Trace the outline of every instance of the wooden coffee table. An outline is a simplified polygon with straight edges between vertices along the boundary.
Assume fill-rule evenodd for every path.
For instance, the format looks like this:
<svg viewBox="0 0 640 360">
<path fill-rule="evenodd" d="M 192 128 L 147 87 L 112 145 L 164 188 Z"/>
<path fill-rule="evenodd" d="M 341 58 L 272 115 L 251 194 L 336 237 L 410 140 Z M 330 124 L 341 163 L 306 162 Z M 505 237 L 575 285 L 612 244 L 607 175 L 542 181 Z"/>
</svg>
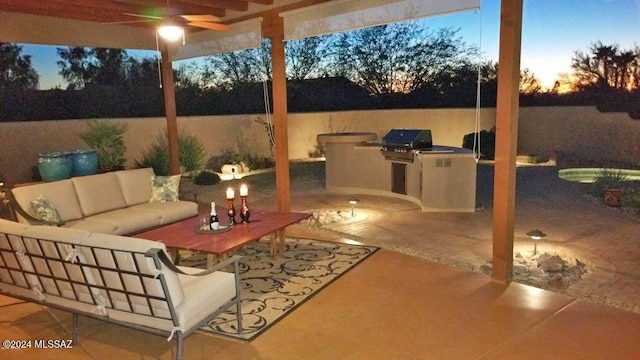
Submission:
<svg viewBox="0 0 640 360">
<path fill-rule="evenodd" d="M 161 242 L 174 252 L 175 257 L 177 250 L 182 249 L 207 253 L 207 267 L 212 266 L 219 260 L 225 258 L 247 243 L 257 240 L 264 236 L 270 236 L 270 249 L 272 258 L 279 257 L 284 251 L 284 231 L 286 227 L 311 216 L 311 214 L 303 213 L 258 211 L 252 210 L 249 223 L 244 224 L 240 223 L 234 225 L 230 231 L 213 234 L 205 234 L 197 233 L 195 229 L 199 224 L 200 220 L 205 214 L 161 227 L 135 235 L 137 237 Z M 227 225 L 226 209 L 218 209 L 221 225 Z"/>
</svg>

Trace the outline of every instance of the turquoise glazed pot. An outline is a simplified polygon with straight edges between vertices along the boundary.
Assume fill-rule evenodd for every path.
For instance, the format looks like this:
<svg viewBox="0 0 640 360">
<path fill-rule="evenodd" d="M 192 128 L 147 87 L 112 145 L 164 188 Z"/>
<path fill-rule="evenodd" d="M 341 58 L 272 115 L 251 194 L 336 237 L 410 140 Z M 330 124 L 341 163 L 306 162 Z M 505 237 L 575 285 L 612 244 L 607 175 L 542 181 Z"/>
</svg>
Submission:
<svg viewBox="0 0 640 360">
<path fill-rule="evenodd" d="M 77 150 L 71 153 L 70 155 L 72 162 L 72 171 L 71 176 L 83 176 L 92 175 L 96 173 L 98 164 L 97 154 L 95 149 L 90 149 L 88 150 Z"/>
<path fill-rule="evenodd" d="M 49 153 L 45 153 L 39 154 L 38 163 L 38 170 L 43 181 L 48 182 L 61 180 L 69 178 L 72 172 L 72 162 L 71 158 L 67 152 L 51 152 Z"/>
</svg>

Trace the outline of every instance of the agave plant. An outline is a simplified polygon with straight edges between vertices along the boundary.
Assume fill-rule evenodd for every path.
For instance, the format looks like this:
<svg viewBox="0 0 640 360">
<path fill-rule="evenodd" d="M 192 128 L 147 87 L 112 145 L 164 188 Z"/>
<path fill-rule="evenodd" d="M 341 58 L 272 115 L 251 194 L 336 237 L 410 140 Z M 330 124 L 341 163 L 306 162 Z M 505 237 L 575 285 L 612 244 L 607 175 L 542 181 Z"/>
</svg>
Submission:
<svg viewBox="0 0 640 360">
<path fill-rule="evenodd" d="M 626 175 L 623 174 L 621 170 L 617 170 L 605 168 L 602 168 L 595 174 L 594 179 L 592 186 L 592 194 L 598 197 L 602 197 L 607 189 L 618 189 L 622 188 L 624 182 L 628 180 Z"/>
</svg>

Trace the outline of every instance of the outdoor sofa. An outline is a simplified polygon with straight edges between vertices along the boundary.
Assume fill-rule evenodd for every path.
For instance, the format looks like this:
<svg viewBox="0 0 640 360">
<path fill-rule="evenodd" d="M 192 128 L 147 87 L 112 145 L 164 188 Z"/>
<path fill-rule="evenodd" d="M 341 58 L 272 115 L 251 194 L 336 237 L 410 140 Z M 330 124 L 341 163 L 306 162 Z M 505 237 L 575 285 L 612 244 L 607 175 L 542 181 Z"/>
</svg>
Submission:
<svg viewBox="0 0 640 360">
<path fill-rule="evenodd" d="M 175 266 L 167 256 L 164 244 L 148 240 L 52 226 L 22 224 L 0 218 L 0 294 L 9 296 L 72 312 L 72 342 L 77 341 L 78 314 L 169 337 L 168 342 L 175 336 L 177 344 L 176 359 L 182 359 L 184 338 L 230 307 L 236 304 L 238 331 L 242 332 L 237 255 L 206 270 Z M 234 264 L 234 273 L 218 271 L 229 264 Z"/>
<path fill-rule="evenodd" d="M 198 215 L 198 205 L 194 202 L 178 199 L 180 175 L 170 176 L 155 176 L 152 168 L 143 168 L 76 177 L 59 181 L 29 184 L 8 189 L 7 193 L 9 204 L 15 220 L 21 223 L 52 225 L 106 234 L 131 235 Z"/>
</svg>

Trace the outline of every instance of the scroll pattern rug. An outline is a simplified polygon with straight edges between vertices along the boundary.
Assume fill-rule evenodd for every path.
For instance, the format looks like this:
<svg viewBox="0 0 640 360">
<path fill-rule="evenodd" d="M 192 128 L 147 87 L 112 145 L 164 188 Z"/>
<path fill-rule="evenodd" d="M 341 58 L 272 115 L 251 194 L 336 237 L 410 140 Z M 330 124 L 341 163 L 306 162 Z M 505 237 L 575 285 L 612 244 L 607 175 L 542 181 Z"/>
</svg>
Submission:
<svg viewBox="0 0 640 360">
<path fill-rule="evenodd" d="M 291 238 L 286 238 L 285 255 L 277 259 L 271 259 L 269 252 L 269 244 L 265 239 L 245 246 L 235 254 L 244 257 L 240 261 L 240 276 L 242 303 L 243 335 L 237 335 L 237 323 L 235 319 L 235 306 L 200 329 L 203 330 L 247 341 L 253 340 L 311 297 L 373 253 L 379 249 L 377 247 Z M 196 254 L 188 258 L 181 259 L 181 265 L 193 266 L 205 258 L 200 254 Z"/>
</svg>

